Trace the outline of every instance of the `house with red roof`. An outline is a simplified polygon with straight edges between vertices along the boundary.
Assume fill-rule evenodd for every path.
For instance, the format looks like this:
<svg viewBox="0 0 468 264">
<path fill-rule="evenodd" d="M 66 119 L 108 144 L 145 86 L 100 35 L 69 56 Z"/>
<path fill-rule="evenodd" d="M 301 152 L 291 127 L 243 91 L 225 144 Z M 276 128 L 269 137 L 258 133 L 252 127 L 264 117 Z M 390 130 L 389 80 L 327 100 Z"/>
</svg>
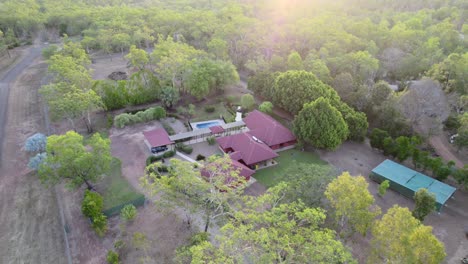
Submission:
<svg viewBox="0 0 468 264">
<path fill-rule="evenodd" d="M 229 154 L 232 160 L 236 161 L 246 166 L 251 169 L 255 169 L 259 166 L 266 166 L 271 161 L 279 155 L 274 151 L 290 146 L 294 146 L 296 142 L 296 139 L 292 132 L 277 121 L 268 115 L 256 110 L 248 114 L 244 121 L 249 131 L 234 135 L 217 138 L 216 140 L 221 150 L 225 153 Z"/>
<path fill-rule="evenodd" d="M 257 165 L 266 165 L 267 161 L 272 159 L 278 157 L 278 154 L 270 148 L 264 143 L 259 140 L 247 132 L 242 133 L 224 137 L 217 138 L 216 140 L 223 152 L 229 154 L 232 160 L 238 161 L 240 163 L 245 165 L 251 169 L 255 169 Z"/>
<path fill-rule="evenodd" d="M 255 110 L 250 113 L 243 120 L 250 131 L 249 133 L 268 145 L 271 149 L 275 150 L 290 146 L 293 146 L 297 143 L 296 138 L 291 131 L 269 115 L 257 110 Z"/>
<path fill-rule="evenodd" d="M 170 139 L 168 134 L 164 128 L 159 128 L 157 129 L 150 130 L 148 131 L 144 131 L 143 134 L 145 138 L 145 142 L 146 144 L 150 149 L 152 153 L 156 153 L 168 150 L 168 146 L 170 146 L 174 144 L 174 142 Z"/>
</svg>

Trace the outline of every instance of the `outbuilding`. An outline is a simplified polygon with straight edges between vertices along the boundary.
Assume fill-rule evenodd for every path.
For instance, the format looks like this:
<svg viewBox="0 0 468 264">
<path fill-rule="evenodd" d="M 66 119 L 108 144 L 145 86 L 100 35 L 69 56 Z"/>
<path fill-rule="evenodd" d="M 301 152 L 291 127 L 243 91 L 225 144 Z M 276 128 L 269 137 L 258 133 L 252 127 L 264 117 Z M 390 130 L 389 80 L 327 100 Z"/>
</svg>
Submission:
<svg viewBox="0 0 468 264">
<path fill-rule="evenodd" d="M 387 159 L 372 170 L 370 178 L 379 183 L 385 180 L 390 181 L 390 188 L 409 198 L 413 198 L 415 193 L 421 188 L 425 188 L 436 196 L 436 205 L 437 211 L 440 211 L 447 201 L 453 195 L 457 188 L 455 188 L 430 177 Z"/>
<path fill-rule="evenodd" d="M 146 144 L 150 149 L 151 153 L 156 153 L 163 152 L 169 149 L 169 147 L 173 145 L 174 143 L 170 139 L 168 134 L 164 128 L 159 128 L 157 129 L 150 130 L 148 131 L 144 131 L 143 134 L 145 138 L 145 142 Z"/>
</svg>

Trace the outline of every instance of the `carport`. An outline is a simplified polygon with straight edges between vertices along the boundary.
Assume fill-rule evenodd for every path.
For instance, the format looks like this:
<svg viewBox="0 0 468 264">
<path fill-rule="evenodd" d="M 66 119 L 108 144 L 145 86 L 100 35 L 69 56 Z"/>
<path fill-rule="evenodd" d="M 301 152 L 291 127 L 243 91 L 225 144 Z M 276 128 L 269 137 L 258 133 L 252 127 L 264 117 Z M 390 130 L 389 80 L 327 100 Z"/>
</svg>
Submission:
<svg viewBox="0 0 468 264">
<path fill-rule="evenodd" d="M 379 183 L 385 180 L 390 181 L 390 188 L 409 198 L 413 198 L 415 193 L 421 188 L 425 188 L 430 192 L 435 194 L 436 198 L 436 207 L 438 212 L 440 212 L 442 208 L 450 197 L 455 193 L 456 188 L 441 182 L 397 163 L 387 159 L 372 170 L 370 178 Z"/>
<path fill-rule="evenodd" d="M 148 130 L 150 131 L 144 131 L 143 134 L 145 138 L 145 143 L 149 148 L 152 153 L 162 152 L 166 150 L 171 146 L 174 144 L 170 139 L 165 129 L 161 128 L 157 128 L 159 129 Z"/>
</svg>

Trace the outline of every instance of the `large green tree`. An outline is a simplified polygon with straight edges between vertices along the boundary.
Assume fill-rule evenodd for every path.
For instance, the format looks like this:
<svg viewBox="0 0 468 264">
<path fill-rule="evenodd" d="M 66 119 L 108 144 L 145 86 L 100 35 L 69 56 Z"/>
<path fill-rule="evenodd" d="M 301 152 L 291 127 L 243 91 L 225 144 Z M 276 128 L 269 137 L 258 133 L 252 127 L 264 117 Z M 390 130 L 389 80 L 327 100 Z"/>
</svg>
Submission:
<svg viewBox="0 0 468 264">
<path fill-rule="evenodd" d="M 294 131 L 299 140 L 309 143 L 318 148 L 335 149 L 348 137 L 349 133 L 348 127 L 339 111 L 331 105 L 329 100 L 321 97 L 310 103 L 305 104 L 304 107 L 294 119 Z"/>
<path fill-rule="evenodd" d="M 164 38 L 162 35 L 159 35 L 158 42 L 155 46 L 153 51 L 150 56 L 152 61 L 156 66 L 156 72 L 163 80 L 167 82 L 175 88 L 181 87 L 177 84 L 183 79 L 183 74 L 188 67 L 193 63 L 193 59 L 204 55 L 205 53 L 185 43 L 176 41 L 171 37 Z"/>
<path fill-rule="evenodd" d="M 88 132 L 92 132 L 93 126 L 91 116 L 93 111 L 103 108 L 103 104 L 101 98 L 97 95 L 95 91 L 90 89 L 86 90 L 79 89 L 76 85 L 63 82 L 55 83 L 47 85 L 41 87 L 40 92 L 47 101 L 51 115 L 55 119 L 65 118 L 69 121 L 73 129 L 76 130 L 75 119 L 79 118 L 84 119 Z"/>
<path fill-rule="evenodd" d="M 423 263 L 434 264 L 441 263 L 446 256 L 444 246 L 432 233 L 432 227 L 422 225 L 420 221 L 413 217 L 408 209 L 395 205 L 387 211 L 381 220 L 377 220 L 372 228 L 371 253 L 368 259 L 368 263 L 378 263 L 382 262 L 389 263 Z"/>
<path fill-rule="evenodd" d="M 331 166 L 325 165 L 302 163 L 298 163 L 294 161 L 283 173 L 288 179 L 288 187 L 286 190 L 286 201 L 292 202 L 300 199 L 307 207 L 320 207 L 323 201 L 322 201 L 325 196 L 324 193 L 327 186 L 336 176 L 338 174 Z"/>
<path fill-rule="evenodd" d="M 227 85 L 236 83 L 240 80 L 238 74 L 235 68 L 231 63 L 222 61 L 216 61 L 209 59 L 199 59 L 194 61 L 186 71 L 184 77 L 184 86 L 191 95 L 195 96 L 199 100 L 207 96 L 211 92 L 217 90 L 221 90 Z"/>
<path fill-rule="evenodd" d="M 331 230 L 323 227 L 326 215 L 322 209 L 310 208 L 306 206 L 301 202 L 283 203 L 284 191 L 288 188 L 286 183 L 281 183 L 276 186 L 268 189 L 266 193 L 260 197 L 246 196 L 244 206 L 235 212 L 233 216 L 221 230 L 221 235 L 217 238 L 216 243 L 204 242 L 191 248 L 192 258 L 192 263 L 324 263 L 356 263 L 349 251 L 340 241 L 336 240 L 336 234 Z"/>
<path fill-rule="evenodd" d="M 98 181 L 103 176 L 109 173 L 112 157 L 110 151 L 110 140 L 102 138 L 99 133 L 94 134 L 92 137 L 86 140 L 79 134 L 69 130 L 65 135 L 53 135 L 48 137 L 46 147 L 47 157 L 38 169 L 39 177 L 43 183 L 54 184 L 65 181 L 70 188 L 79 188 L 84 182 L 91 190 L 93 187 L 91 183 Z"/>
<path fill-rule="evenodd" d="M 131 45 L 130 48 L 129 53 L 124 58 L 128 59 L 132 66 L 138 69 L 139 70 L 143 70 L 145 67 L 149 62 L 149 57 L 148 53 L 144 50 L 142 49 L 138 49 L 135 45 Z"/>
<path fill-rule="evenodd" d="M 425 188 L 421 188 L 415 193 L 414 197 L 415 203 L 415 207 L 413 211 L 412 210 L 412 215 L 417 219 L 423 222 L 426 216 L 430 213 L 436 209 L 436 199 L 435 194 L 431 193 Z"/>
<path fill-rule="evenodd" d="M 348 230 L 352 233 L 356 231 L 365 236 L 367 232 L 371 227 L 376 216 L 380 215 L 380 208 L 374 204 L 374 199 L 372 195 L 368 190 L 368 184 L 365 179 L 361 176 L 352 177 L 348 172 L 345 172 L 329 183 L 324 194 L 330 202 L 331 206 L 334 210 L 335 217 L 342 231 Z"/>
<path fill-rule="evenodd" d="M 195 169 L 193 163 L 172 159 L 171 166 L 167 174 L 160 174 L 162 163 L 156 163 L 147 167 L 145 177 L 141 177 L 141 184 L 152 196 L 161 195 L 157 200 L 156 204 L 167 208 L 172 208 L 175 206 L 181 206 L 191 212 L 203 212 L 205 223 L 205 232 L 207 232 L 211 222 L 235 213 L 230 208 L 239 201 L 245 187 L 245 178 L 239 175 L 239 170 L 234 168 L 229 156 L 219 157 L 213 156 L 206 161 L 202 169 Z"/>
<path fill-rule="evenodd" d="M 273 97 L 275 103 L 284 109 L 296 115 L 303 108 L 304 104 L 308 103 L 322 97 L 329 99 L 332 103 L 340 101 L 336 92 L 330 87 L 322 82 L 312 73 L 304 71 L 288 71 L 278 75 L 276 78 Z"/>
<path fill-rule="evenodd" d="M 292 51 L 288 57 L 287 64 L 288 71 L 289 70 L 303 70 L 304 68 L 303 62 L 301 57 L 299 53 L 296 51 Z"/>
<path fill-rule="evenodd" d="M 434 64 L 432 68 L 430 69 L 429 74 L 432 78 L 440 82 L 445 90 L 450 91 L 456 91 L 461 94 L 468 94 L 468 71 L 466 70 L 468 67 L 468 52 L 466 52 L 461 54 L 457 53 L 450 54 L 445 60 L 437 64 Z"/>
</svg>

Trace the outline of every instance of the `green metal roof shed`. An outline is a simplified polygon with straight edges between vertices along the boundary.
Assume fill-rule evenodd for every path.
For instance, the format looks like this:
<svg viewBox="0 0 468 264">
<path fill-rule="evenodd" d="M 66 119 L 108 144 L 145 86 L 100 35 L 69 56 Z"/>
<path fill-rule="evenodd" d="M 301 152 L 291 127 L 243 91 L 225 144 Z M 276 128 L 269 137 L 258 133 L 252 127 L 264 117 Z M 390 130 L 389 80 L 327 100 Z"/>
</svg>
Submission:
<svg viewBox="0 0 468 264">
<path fill-rule="evenodd" d="M 438 211 L 440 212 L 442 207 L 453 194 L 456 190 L 456 188 L 441 182 L 397 163 L 387 159 L 372 170 L 370 178 L 379 183 L 385 180 L 390 181 L 390 188 L 409 198 L 413 198 L 416 191 L 417 191 L 421 188 L 425 188 L 430 192 L 435 194 L 436 198 L 436 206 Z"/>
</svg>

